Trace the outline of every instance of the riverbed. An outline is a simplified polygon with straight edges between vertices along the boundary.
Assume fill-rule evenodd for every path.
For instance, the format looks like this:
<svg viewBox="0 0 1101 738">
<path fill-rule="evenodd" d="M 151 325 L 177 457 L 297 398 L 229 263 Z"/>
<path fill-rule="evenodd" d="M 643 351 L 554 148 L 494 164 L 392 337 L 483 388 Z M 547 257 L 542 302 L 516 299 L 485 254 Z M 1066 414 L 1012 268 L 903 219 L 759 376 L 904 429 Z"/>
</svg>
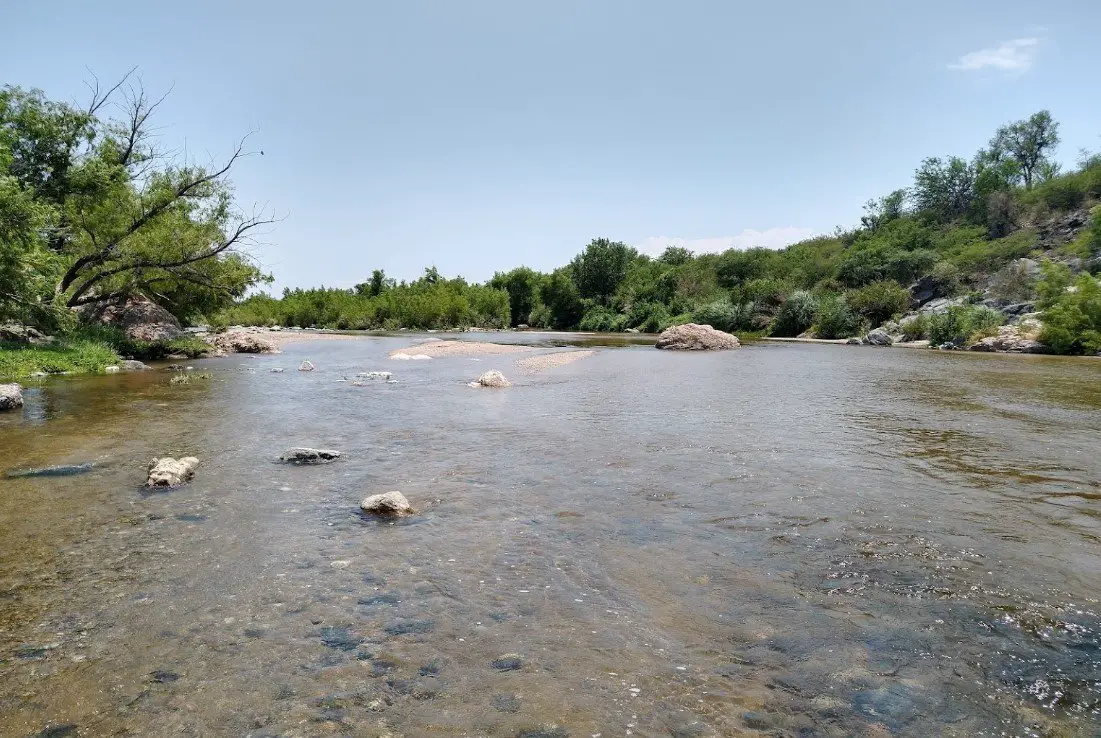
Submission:
<svg viewBox="0 0 1101 738">
<path fill-rule="evenodd" d="M 425 335 L 286 343 L 281 354 L 189 362 L 212 377 L 174 385 L 170 371 L 51 379 L 27 386 L 23 415 L 0 415 L 0 471 L 92 462 L 92 470 L 69 477 L 0 479 L 0 735 L 333 736 L 892 736 L 1097 736 L 1101 729 L 1101 360 L 759 343 L 733 351 L 689 354 L 657 351 L 637 338 L 593 341 L 510 333 L 534 352 L 397 361 L 389 356 Z M 142 488 L 150 458 L 195 455 L 203 462 L 188 486 L 151 493 Z M 398 522 L 359 515 L 363 496 L 399 489 L 420 513 Z M 275 458 L 292 445 L 333 448 L 345 455 L 336 463 L 311 467 L 282 466 Z M 594 353 L 527 372 L 516 363 L 576 342 Z M 509 389 L 470 388 L 468 382 L 494 368 L 514 382 Z M 356 379 L 368 371 L 391 371 L 395 381 Z"/>
</svg>

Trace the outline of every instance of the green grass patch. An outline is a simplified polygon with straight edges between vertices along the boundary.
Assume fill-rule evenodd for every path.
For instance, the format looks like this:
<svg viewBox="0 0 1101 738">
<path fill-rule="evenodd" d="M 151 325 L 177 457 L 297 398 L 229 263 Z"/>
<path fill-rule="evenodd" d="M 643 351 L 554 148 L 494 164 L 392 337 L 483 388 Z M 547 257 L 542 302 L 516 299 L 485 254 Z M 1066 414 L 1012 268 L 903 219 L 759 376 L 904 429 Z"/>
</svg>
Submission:
<svg viewBox="0 0 1101 738">
<path fill-rule="evenodd" d="M 71 372 L 75 373 L 102 372 L 106 366 L 116 364 L 120 359 L 119 355 L 110 347 L 100 342 L 85 340 L 73 340 L 47 346 L 16 344 L 0 344 L 0 378 L 9 379 L 19 379 L 28 377 L 37 372 L 54 373 Z"/>
<path fill-rule="evenodd" d="M 212 347 L 200 339 L 188 335 L 184 335 L 174 339 L 157 341 L 140 341 L 128 337 L 125 332 L 115 327 L 103 325 L 81 326 L 71 338 L 98 342 L 107 345 L 122 356 L 144 361 L 163 359 L 170 355 L 177 354 L 192 358 L 198 358 L 210 352 Z"/>
</svg>

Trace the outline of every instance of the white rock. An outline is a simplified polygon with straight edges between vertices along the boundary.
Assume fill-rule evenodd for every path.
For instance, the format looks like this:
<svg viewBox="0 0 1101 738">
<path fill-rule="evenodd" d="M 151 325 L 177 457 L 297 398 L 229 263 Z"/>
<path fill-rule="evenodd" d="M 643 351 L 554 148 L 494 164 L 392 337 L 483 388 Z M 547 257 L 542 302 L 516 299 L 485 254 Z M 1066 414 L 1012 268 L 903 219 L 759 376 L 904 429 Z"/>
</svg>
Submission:
<svg viewBox="0 0 1101 738">
<path fill-rule="evenodd" d="M 0 384 L 0 411 L 13 410 L 23 406 L 22 387 L 18 384 Z"/>
<path fill-rule="evenodd" d="M 484 372 L 475 382 L 471 382 L 470 386 L 477 387 L 506 388 L 511 386 L 511 382 L 500 372 L 495 370 Z"/>
<path fill-rule="evenodd" d="M 363 511 L 382 516 L 395 516 L 400 517 L 415 513 L 415 511 L 402 493 L 398 491 L 391 491 L 386 493 L 369 496 L 362 501 L 360 506 Z"/>
<path fill-rule="evenodd" d="M 195 470 L 200 463 L 198 458 L 192 457 L 184 457 L 177 459 L 166 457 L 152 461 L 150 467 L 146 487 L 165 487 L 176 486 L 189 481 L 193 478 Z"/>
<path fill-rule="evenodd" d="M 299 371 L 313 371 L 316 367 L 308 360 L 304 360 L 299 367 Z"/>
<path fill-rule="evenodd" d="M 104 372 L 108 374 L 120 373 L 120 367 L 116 365 L 113 365 L 105 367 Z"/>
<path fill-rule="evenodd" d="M 371 371 L 367 372 L 360 372 L 356 376 L 371 379 L 379 379 L 388 380 L 392 377 L 392 373 L 387 371 Z"/>
</svg>

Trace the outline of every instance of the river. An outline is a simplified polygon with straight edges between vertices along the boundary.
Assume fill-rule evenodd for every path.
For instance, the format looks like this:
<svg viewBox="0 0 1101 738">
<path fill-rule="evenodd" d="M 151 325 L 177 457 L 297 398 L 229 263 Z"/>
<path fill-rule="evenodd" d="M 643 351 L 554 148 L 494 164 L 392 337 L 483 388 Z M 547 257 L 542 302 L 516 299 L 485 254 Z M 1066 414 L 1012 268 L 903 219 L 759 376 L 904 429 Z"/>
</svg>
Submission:
<svg viewBox="0 0 1101 738">
<path fill-rule="evenodd" d="M 814 345 L 752 345 L 730 352 L 683 354 L 615 341 L 584 360 L 531 375 L 515 367 L 516 355 L 395 362 L 387 353 L 412 341 L 406 336 L 289 343 L 281 355 L 192 361 L 213 378 L 171 385 L 172 371 L 51 379 L 27 389 L 24 414 L 0 416 L 0 470 L 93 462 L 92 471 L 68 477 L 0 479 L 0 734 L 7 736 L 597 736 L 1101 736 L 1101 361 Z M 203 462 L 191 485 L 153 494 L 141 488 L 151 457 L 197 455 Z M 358 515 L 364 495 L 401 490 L 421 513 L 396 523 Z M 300 445 L 339 449 L 345 458 L 321 467 L 276 464 L 281 450 Z M 501 369 L 515 384 L 507 390 L 473 389 L 465 384 L 486 369 Z M 392 370 L 396 383 L 336 381 L 369 370 Z M 510 333 L 545 349 L 562 338 Z M 307 357 L 318 370 L 295 371 Z"/>
</svg>

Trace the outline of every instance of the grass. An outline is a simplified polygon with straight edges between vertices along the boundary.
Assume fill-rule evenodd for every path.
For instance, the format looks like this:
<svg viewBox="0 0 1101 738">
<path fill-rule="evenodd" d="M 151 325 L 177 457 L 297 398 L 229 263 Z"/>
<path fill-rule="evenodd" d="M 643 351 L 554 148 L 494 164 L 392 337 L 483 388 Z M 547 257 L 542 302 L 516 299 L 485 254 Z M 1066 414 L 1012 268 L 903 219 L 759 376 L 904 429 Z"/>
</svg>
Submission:
<svg viewBox="0 0 1101 738">
<path fill-rule="evenodd" d="M 102 372 L 106 366 L 116 364 L 120 359 L 119 355 L 110 347 L 100 342 L 76 339 L 46 346 L 19 344 L 0 344 L 0 379 L 20 379 L 28 377 L 37 372 L 54 373 L 71 372 L 75 373 Z"/>
</svg>

